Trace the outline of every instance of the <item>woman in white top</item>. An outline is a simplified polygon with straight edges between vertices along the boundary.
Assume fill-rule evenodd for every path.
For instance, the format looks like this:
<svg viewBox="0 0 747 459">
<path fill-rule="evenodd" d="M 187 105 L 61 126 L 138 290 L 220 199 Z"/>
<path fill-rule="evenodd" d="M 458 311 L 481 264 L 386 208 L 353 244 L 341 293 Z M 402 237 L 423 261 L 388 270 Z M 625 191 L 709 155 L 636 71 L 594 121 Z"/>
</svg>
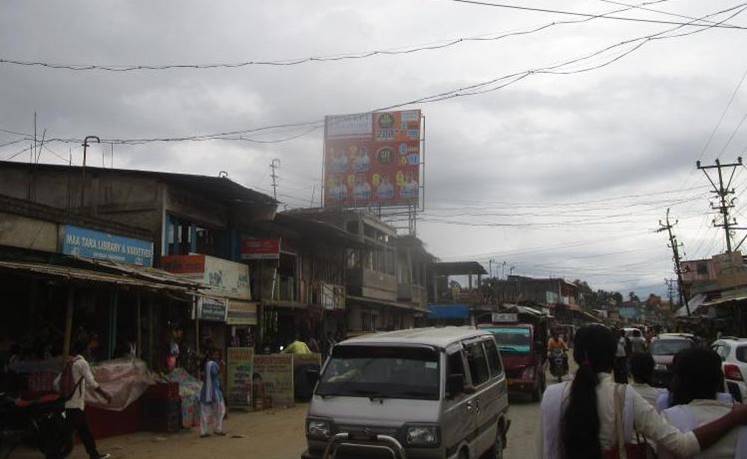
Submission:
<svg viewBox="0 0 747 459">
<path fill-rule="evenodd" d="M 662 418 L 650 404 L 631 388 L 625 385 L 615 384 L 610 373 L 613 367 L 617 346 L 616 338 L 608 328 L 600 325 L 582 327 L 575 336 L 574 358 L 580 366 L 572 382 L 548 386 L 541 405 L 541 426 L 540 445 L 541 457 L 548 459 L 567 458 L 620 458 L 618 446 L 626 447 L 633 443 L 634 432 L 639 432 L 651 441 L 663 446 L 678 457 L 690 457 L 711 446 L 736 426 L 747 423 L 747 407 L 739 406 L 721 418 L 703 425 L 688 433 L 681 432 Z"/>
<path fill-rule="evenodd" d="M 717 353 L 710 349 L 692 348 L 679 352 L 673 361 L 672 394 L 673 407 L 663 410 L 662 415 L 680 430 L 684 432 L 690 431 L 705 423 L 729 413 L 733 408 L 733 403 L 719 400 L 717 395 L 723 384 L 722 362 Z M 734 430 L 697 456 L 699 458 L 739 458 L 747 456 L 747 428 L 742 427 Z M 665 458 L 671 457 L 665 448 L 660 448 L 660 457 Z"/>
</svg>

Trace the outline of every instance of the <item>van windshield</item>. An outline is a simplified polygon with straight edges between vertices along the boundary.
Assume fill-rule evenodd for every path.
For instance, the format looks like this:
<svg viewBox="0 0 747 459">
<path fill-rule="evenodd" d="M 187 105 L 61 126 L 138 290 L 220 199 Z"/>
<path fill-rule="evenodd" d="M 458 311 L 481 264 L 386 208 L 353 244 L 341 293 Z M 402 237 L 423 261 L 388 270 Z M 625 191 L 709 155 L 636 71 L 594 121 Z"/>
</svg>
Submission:
<svg viewBox="0 0 747 459">
<path fill-rule="evenodd" d="M 494 336 L 499 348 L 502 353 L 525 354 L 529 354 L 531 347 L 531 340 L 530 329 L 526 328 L 510 327 L 499 327 L 495 328 L 487 328 L 486 330 L 491 332 Z"/>
<path fill-rule="evenodd" d="M 439 366 L 439 354 L 436 349 L 353 345 L 342 345 L 334 347 L 332 355 L 321 377 L 316 393 L 322 396 L 347 396 L 379 398 L 438 400 L 440 375 Z"/>
</svg>

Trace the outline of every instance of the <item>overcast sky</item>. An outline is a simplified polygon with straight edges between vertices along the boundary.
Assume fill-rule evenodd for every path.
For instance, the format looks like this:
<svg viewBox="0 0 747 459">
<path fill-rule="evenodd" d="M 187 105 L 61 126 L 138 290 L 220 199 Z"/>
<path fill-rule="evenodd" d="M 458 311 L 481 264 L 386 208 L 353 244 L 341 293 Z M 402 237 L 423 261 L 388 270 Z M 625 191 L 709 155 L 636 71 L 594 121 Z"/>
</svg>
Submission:
<svg viewBox="0 0 747 459">
<path fill-rule="evenodd" d="M 674 277 L 665 235 L 654 231 L 670 206 L 687 258 L 708 257 L 723 250 L 724 236 L 710 225 L 707 180 L 695 167 L 696 159 L 733 161 L 747 147 L 747 127 L 737 130 L 747 111 L 747 84 L 738 92 L 708 147 L 703 150 L 747 67 L 747 30 L 686 27 L 657 37 L 702 30 L 691 35 L 632 43 L 559 70 L 579 70 L 605 63 L 640 43 L 641 47 L 609 65 L 581 73 L 555 74 L 536 72 L 510 86 L 481 94 L 407 106 L 421 109 L 426 118 L 426 210 L 418 222 L 418 233 L 431 252 L 445 260 L 493 259 L 501 272 L 584 279 L 596 288 L 662 293 L 665 278 Z M 0 64 L 0 129 L 33 133 L 33 112 L 48 138 L 81 138 L 86 135 L 120 139 L 188 136 L 318 120 L 329 114 L 362 112 L 418 99 L 508 75 L 570 61 L 621 42 L 662 32 L 677 25 L 600 19 L 550 26 L 539 31 L 496 40 L 466 41 L 442 49 L 331 62 L 308 62 L 300 65 L 120 72 L 67 70 Z M 468 37 L 491 37 L 581 18 L 551 13 L 514 10 L 439 0 L 295 0 L 202 2 L 192 1 L 17 1 L 5 1 L 0 8 L 0 58 L 66 64 L 130 65 L 201 64 L 288 59 L 407 48 Z M 280 159 L 280 198 L 290 207 L 320 205 L 322 131 L 316 130 L 293 140 L 272 144 L 235 141 L 178 142 L 114 146 L 116 167 L 217 175 L 221 171 L 248 187 L 270 192 L 269 162 Z M 736 2 L 668 0 L 645 7 L 696 18 L 740 5 Z M 600 14 L 625 8 L 602 1 L 503 0 L 510 4 Z M 52 142 L 40 161 L 60 164 L 70 153 L 75 164 L 82 162 L 80 145 Z M 309 126 L 245 134 L 254 140 L 273 141 L 308 132 Z M 631 9 L 615 16 L 689 22 L 674 15 Z M 747 26 L 747 12 L 735 9 L 712 18 L 733 24 Z M 25 141 L 0 147 L 3 160 L 28 145 Z M 747 188 L 747 175 L 740 168 L 734 182 L 738 195 Z M 89 156 L 92 164 L 101 164 L 101 148 L 93 147 Z M 18 140 L 20 136 L 0 132 L 0 145 Z M 745 213 L 747 203 L 737 202 L 737 212 Z M 13 158 L 28 162 L 28 152 Z"/>
</svg>

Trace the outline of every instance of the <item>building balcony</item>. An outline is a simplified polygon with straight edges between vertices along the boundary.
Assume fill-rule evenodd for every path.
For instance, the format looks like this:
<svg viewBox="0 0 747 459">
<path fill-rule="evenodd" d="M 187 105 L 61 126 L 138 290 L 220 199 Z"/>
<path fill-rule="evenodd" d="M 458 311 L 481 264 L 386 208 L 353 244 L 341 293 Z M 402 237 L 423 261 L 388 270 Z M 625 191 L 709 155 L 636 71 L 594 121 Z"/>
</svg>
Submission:
<svg viewBox="0 0 747 459">
<path fill-rule="evenodd" d="M 427 292 L 426 288 L 418 285 L 410 284 L 398 284 L 398 301 L 404 301 L 412 304 L 419 309 L 425 310 L 427 302 Z"/>
<path fill-rule="evenodd" d="M 396 301 L 398 294 L 398 285 L 396 276 L 363 268 L 353 268 L 347 270 L 346 277 L 346 283 L 347 293 L 351 295 L 382 300 L 389 301 Z"/>
</svg>

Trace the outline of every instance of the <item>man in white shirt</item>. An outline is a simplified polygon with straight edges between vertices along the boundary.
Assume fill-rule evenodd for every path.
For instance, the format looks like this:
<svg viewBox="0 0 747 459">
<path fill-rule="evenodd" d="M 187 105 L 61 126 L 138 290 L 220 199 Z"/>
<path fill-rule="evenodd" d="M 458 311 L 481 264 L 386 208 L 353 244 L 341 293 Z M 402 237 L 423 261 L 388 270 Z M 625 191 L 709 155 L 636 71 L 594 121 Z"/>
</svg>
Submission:
<svg viewBox="0 0 747 459">
<path fill-rule="evenodd" d="M 70 359 L 73 389 L 71 394 L 62 393 L 63 397 L 69 397 L 65 404 L 65 414 L 70 432 L 67 449 L 70 453 L 73 448 L 73 434 L 77 432 L 91 459 L 104 459 L 109 458 L 110 454 L 99 454 L 85 414 L 85 394 L 89 387 L 94 390 L 110 404 L 112 396 L 101 388 L 94 377 L 89 364 L 83 356 L 88 346 L 86 342 L 78 342 L 73 349 L 73 355 Z M 65 369 L 57 379 L 55 384 L 63 392 L 66 384 L 62 381 L 65 377 Z"/>
</svg>

